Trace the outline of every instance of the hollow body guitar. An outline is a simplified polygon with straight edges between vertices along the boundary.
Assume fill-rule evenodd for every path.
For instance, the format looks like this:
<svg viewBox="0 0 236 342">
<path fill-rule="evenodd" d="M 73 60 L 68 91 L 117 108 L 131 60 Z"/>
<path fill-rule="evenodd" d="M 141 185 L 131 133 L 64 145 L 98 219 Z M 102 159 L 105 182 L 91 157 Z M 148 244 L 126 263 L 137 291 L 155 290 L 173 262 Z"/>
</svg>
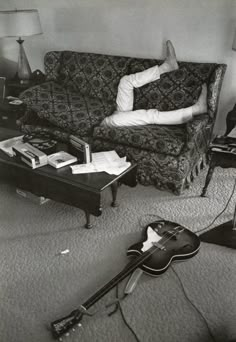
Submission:
<svg viewBox="0 0 236 342">
<path fill-rule="evenodd" d="M 173 222 L 164 220 L 159 220 L 147 225 L 144 230 L 144 239 L 128 248 L 127 255 L 132 257 L 131 261 L 127 264 L 121 272 L 120 272 L 86 301 L 75 310 L 68 315 L 51 323 L 51 328 L 53 337 L 60 340 L 63 335 L 68 335 L 69 331 L 74 329 L 76 325 L 80 325 L 80 322 L 83 316 L 90 307 L 100 300 L 103 296 L 135 270 L 138 268 L 150 275 L 157 276 L 165 272 L 168 268 L 172 261 L 189 259 L 198 253 L 200 246 L 200 239 L 192 232 L 186 228 Z"/>
</svg>

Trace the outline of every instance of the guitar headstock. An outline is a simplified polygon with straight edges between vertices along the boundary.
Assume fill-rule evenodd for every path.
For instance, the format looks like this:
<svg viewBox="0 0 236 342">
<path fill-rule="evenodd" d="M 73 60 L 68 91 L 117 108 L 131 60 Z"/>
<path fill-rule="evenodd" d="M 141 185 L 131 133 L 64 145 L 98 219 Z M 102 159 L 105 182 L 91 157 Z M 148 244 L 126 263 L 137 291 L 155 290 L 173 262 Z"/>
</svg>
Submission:
<svg viewBox="0 0 236 342">
<path fill-rule="evenodd" d="M 69 336 L 66 334 L 69 334 L 69 331 L 74 329 L 76 325 L 81 326 L 80 322 L 82 319 L 83 314 L 82 314 L 80 310 L 74 310 L 68 315 L 51 323 L 51 327 L 52 333 L 54 338 L 59 339 L 64 335 Z"/>
</svg>

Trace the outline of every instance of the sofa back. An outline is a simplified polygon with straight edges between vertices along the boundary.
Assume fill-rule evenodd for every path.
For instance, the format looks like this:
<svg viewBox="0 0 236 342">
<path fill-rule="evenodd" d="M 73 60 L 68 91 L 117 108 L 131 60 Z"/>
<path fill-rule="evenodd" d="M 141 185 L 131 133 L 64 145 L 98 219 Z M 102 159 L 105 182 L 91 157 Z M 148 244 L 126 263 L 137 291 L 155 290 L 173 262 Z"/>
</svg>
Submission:
<svg viewBox="0 0 236 342">
<path fill-rule="evenodd" d="M 138 58 L 89 53 L 70 51 L 52 51 L 46 53 L 44 61 L 47 80 L 54 80 L 70 90 L 87 96 L 99 98 L 108 103 L 115 106 L 115 102 L 117 94 L 117 87 L 122 76 L 144 70 L 157 64 L 160 65 L 163 61 L 155 59 Z M 179 69 L 170 73 L 163 74 L 160 80 L 153 82 L 134 91 L 134 109 L 141 109 L 157 108 L 163 111 L 176 109 L 186 107 L 195 103 L 201 91 L 202 84 L 206 82 L 208 89 L 208 110 L 209 116 L 213 119 L 216 115 L 220 91 L 224 75 L 226 68 L 226 64 L 206 63 L 179 62 Z"/>
</svg>

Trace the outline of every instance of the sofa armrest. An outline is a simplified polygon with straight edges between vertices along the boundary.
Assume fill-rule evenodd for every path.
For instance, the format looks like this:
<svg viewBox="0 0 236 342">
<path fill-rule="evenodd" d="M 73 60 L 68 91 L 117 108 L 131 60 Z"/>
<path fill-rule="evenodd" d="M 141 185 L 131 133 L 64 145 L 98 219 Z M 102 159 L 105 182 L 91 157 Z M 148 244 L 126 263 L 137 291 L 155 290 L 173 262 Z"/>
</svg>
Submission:
<svg viewBox="0 0 236 342">
<path fill-rule="evenodd" d="M 52 80 L 56 81 L 58 79 L 60 67 L 61 65 L 62 51 L 49 51 L 51 52 L 47 52 L 44 57 L 44 64 L 46 76 L 46 81 L 50 81 Z"/>
<path fill-rule="evenodd" d="M 213 126 L 213 122 L 210 120 L 209 122 L 209 118 L 208 114 L 204 114 L 202 115 L 196 116 L 193 120 L 186 123 L 186 147 L 185 145 L 186 150 L 187 150 L 191 149 L 193 145 L 196 145 L 196 140 L 201 136 L 204 140 L 207 145 L 209 144 L 211 137 Z"/>
<path fill-rule="evenodd" d="M 191 121 L 187 122 L 186 124 L 187 148 L 193 143 L 194 137 L 198 135 L 197 133 L 201 131 L 204 135 L 206 141 L 209 143 L 212 137 L 212 133 L 217 113 L 220 94 L 221 89 L 224 76 L 227 66 L 224 64 L 217 64 L 215 69 L 210 76 L 209 81 L 207 85 L 207 100 L 208 110 L 206 114 L 197 116 Z"/>
<path fill-rule="evenodd" d="M 216 116 L 218 108 L 220 93 L 223 81 L 227 66 L 226 64 L 218 64 L 215 70 L 212 74 L 209 81 L 208 86 L 208 93 L 207 97 L 208 105 L 208 113 L 210 120 L 215 121 Z"/>
</svg>

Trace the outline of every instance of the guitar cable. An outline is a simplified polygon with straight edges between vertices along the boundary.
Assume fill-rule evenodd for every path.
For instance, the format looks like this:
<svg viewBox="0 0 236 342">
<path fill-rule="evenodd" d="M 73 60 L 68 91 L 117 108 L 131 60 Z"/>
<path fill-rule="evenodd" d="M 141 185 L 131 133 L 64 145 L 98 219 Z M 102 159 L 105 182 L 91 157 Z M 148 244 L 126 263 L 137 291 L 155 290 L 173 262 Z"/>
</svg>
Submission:
<svg viewBox="0 0 236 342">
<path fill-rule="evenodd" d="M 133 329 L 128 322 L 125 316 L 121 305 L 121 301 L 126 297 L 129 295 L 124 293 L 122 297 L 120 299 L 119 296 L 119 284 L 117 284 L 116 287 L 116 296 L 115 309 L 107 315 L 110 317 L 111 316 L 119 310 L 120 313 L 123 321 L 124 323 L 133 335 L 135 338 L 136 342 L 141 342 L 137 335 Z M 107 305 L 107 307 L 111 305 L 111 304 L 109 305 Z M 111 303 L 113 304 L 115 303 Z"/>
<path fill-rule="evenodd" d="M 209 225 L 195 232 L 195 233 L 199 233 L 204 231 L 208 229 L 211 225 L 213 225 L 216 220 L 224 213 L 228 206 L 234 194 L 236 186 L 236 179 L 235 177 L 234 185 L 230 196 L 225 206 L 222 210 L 212 221 Z"/>
<path fill-rule="evenodd" d="M 193 233 L 197 234 L 200 233 L 201 233 L 211 227 L 214 223 L 226 210 L 234 194 L 236 186 L 236 179 L 235 177 L 234 185 L 231 193 L 229 198 L 226 203 L 224 207 L 210 223 L 210 224 L 205 227 L 200 229 Z M 141 224 L 141 220 L 146 217 L 153 217 L 157 219 L 163 219 L 162 217 L 156 214 L 149 213 L 141 217 L 141 219 L 139 219 L 139 224 L 143 229 L 146 225 L 147 224 L 143 225 Z"/>
<path fill-rule="evenodd" d="M 187 300 L 200 316 L 204 322 L 207 328 L 209 334 L 213 342 L 216 342 L 216 340 L 213 335 L 205 317 L 204 316 L 194 303 L 190 299 L 186 292 L 185 288 L 181 280 L 181 279 L 175 269 L 174 269 L 171 264 L 170 267 L 178 280 L 179 283 L 181 287 L 182 291 L 184 295 Z"/>
<path fill-rule="evenodd" d="M 115 307 L 113 311 L 108 314 L 108 316 L 111 316 L 119 310 L 124 323 L 128 328 L 131 332 L 135 338 L 136 342 L 141 342 L 133 329 L 127 321 L 127 320 L 125 316 L 121 305 L 121 301 L 128 295 L 124 293 L 122 297 L 120 299 L 119 296 L 119 288 L 117 283 L 116 290 L 116 301 L 106 306 L 107 307 L 108 307 L 115 304 Z M 204 322 L 207 328 L 209 334 L 213 342 L 217 342 L 213 335 L 205 317 L 197 307 L 190 299 L 187 294 L 184 286 L 181 280 L 181 279 L 175 269 L 174 269 L 171 264 L 170 267 L 178 280 L 179 283 L 181 287 L 183 293 L 186 299 L 200 316 Z M 230 196 L 226 204 L 219 214 L 215 217 L 209 225 L 193 233 L 197 234 L 206 230 L 224 213 L 228 206 L 233 196 L 236 186 L 236 179 L 235 177 L 234 185 Z M 147 214 L 144 216 L 151 216 L 157 218 L 162 218 L 158 215 L 154 214 Z M 141 227 L 143 227 L 142 226 L 139 219 L 139 223 Z"/>
</svg>

